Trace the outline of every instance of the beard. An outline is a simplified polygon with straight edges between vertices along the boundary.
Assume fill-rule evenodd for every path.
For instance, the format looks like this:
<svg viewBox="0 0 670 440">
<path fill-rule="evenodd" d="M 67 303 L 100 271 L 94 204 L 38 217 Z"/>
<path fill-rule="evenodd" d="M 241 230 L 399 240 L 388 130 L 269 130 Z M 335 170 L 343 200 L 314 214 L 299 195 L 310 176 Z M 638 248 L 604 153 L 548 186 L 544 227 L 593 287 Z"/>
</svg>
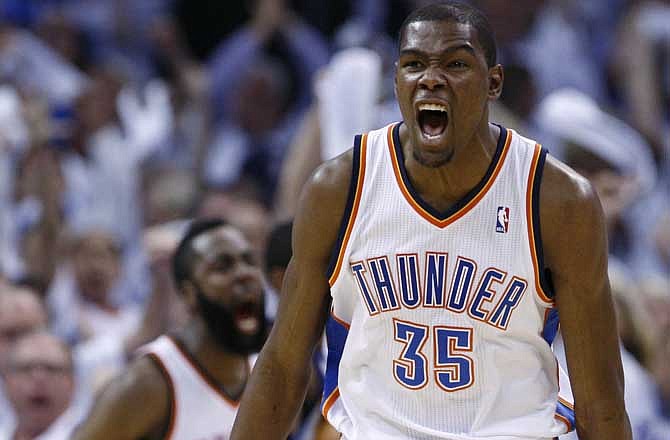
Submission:
<svg viewBox="0 0 670 440">
<path fill-rule="evenodd" d="M 220 304 L 207 298 L 198 286 L 196 296 L 200 315 L 204 321 L 208 331 L 213 338 L 216 344 L 227 351 L 233 352 L 242 355 L 246 355 L 259 352 L 265 342 L 266 334 L 267 324 L 264 314 L 264 295 L 261 296 L 260 304 L 256 312 L 259 325 L 257 330 L 251 334 L 240 331 L 235 322 L 235 318 L 229 307 Z"/>
</svg>

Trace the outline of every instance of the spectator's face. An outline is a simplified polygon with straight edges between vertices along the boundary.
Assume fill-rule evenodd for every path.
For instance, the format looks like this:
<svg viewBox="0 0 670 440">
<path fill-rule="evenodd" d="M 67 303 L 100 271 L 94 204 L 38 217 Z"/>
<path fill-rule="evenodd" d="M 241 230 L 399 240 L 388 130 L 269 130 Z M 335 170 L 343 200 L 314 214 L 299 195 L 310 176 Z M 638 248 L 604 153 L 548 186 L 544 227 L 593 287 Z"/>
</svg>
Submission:
<svg viewBox="0 0 670 440">
<path fill-rule="evenodd" d="M 7 392 L 16 413 L 19 424 L 26 430 L 34 435 L 38 435 L 51 425 L 69 406 L 73 393 L 74 385 L 71 360 L 64 346 L 54 337 L 45 333 L 38 333 L 22 338 L 10 354 L 7 371 L 5 375 Z"/>
<path fill-rule="evenodd" d="M 85 299 L 102 305 L 107 302 L 110 290 L 119 277 L 121 268 L 120 252 L 113 238 L 103 233 L 91 233 L 80 238 L 74 250 L 73 259 L 73 264 L 76 280 L 81 293 Z"/>
<path fill-rule="evenodd" d="M 81 134 L 85 136 L 89 135 L 111 123 L 115 122 L 117 118 L 116 102 L 116 98 L 121 87 L 121 83 L 120 79 L 110 74 L 102 72 L 96 72 L 94 75 L 88 87 L 78 99 L 76 103 L 76 117 Z"/>
<path fill-rule="evenodd" d="M 0 368 L 4 368 L 5 363 L 9 352 L 19 338 L 25 334 L 46 326 L 47 322 L 47 317 L 43 306 L 38 299 L 37 294 L 31 291 L 14 289 L 5 285 L 2 289 L 12 289 L 0 292 Z"/>
<path fill-rule="evenodd" d="M 265 334 L 264 297 L 261 272 L 256 262 L 250 245 L 240 232 L 228 225 L 204 233 L 193 241 L 192 246 L 198 256 L 193 266 L 192 283 L 196 291 L 194 304 L 196 311 L 204 320 L 212 334 L 225 348 L 242 353 L 256 351 L 261 348 Z"/>
<path fill-rule="evenodd" d="M 270 72 L 254 71 L 252 70 L 244 80 L 238 92 L 237 99 L 237 112 L 240 126 L 253 135 L 263 134 L 277 125 L 281 117 L 282 112 L 283 100 L 280 92 L 273 80 L 268 76 Z"/>
</svg>

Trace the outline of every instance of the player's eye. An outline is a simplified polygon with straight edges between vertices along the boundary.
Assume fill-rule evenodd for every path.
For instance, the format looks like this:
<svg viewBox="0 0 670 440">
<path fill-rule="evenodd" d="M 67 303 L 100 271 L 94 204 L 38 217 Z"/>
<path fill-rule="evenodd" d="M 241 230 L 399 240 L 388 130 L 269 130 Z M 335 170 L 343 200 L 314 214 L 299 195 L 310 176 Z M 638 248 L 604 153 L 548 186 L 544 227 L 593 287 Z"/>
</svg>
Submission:
<svg viewBox="0 0 670 440">
<path fill-rule="evenodd" d="M 422 63 L 420 61 L 416 60 L 411 60 L 404 63 L 403 62 L 403 67 L 411 69 L 416 69 L 421 67 L 422 65 Z"/>
<path fill-rule="evenodd" d="M 459 60 L 457 60 L 449 63 L 448 66 L 452 68 L 467 68 L 468 66 L 468 64 L 463 61 Z"/>
<path fill-rule="evenodd" d="M 233 264 L 233 258 L 229 256 L 224 256 L 217 259 L 212 266 L 213 271 L 214 270 L 221 271 L 225 271 L 231 268 Z"/>
<path fill-rule="evenodd" d="M 252 266 L 256 265 L 256 261 L 255 256 L 250 252 L 246 252 L 248 253 L 244 253 L 241 257 L 244 262 L 249 265 L 253 265 Z"/>
</svg>

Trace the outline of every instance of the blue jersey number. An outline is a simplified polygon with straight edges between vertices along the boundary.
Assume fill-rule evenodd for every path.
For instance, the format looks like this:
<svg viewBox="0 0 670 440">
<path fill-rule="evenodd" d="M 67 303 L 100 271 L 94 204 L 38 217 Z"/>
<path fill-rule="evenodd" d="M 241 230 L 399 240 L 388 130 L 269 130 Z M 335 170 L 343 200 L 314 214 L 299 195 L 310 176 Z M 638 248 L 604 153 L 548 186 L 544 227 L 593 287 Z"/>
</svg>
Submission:
<svg viewBox="0 0 670 440">
<path fill-rule="evenodd" d="M 433 327 L 434 361 L 433 367 L 436 381 L 439 387 L 445 391 L 450 392 L 461 390 L 470 387 L 474 381 L 474 367 L 472 359 L 463 353 L 472 351 L 473 328 L 469 328 L 442 326 Z M 393 371 L 395 379 L 404 387 L 415 390 L 423 388 L 428 383 L 428 360 L 423 353 L 423 349 L 431 333 L 429 327 L 415 323 L 394 319 L 394 339 L 404 345 L 399 358 L 393 361 Z"/>
<path fill-rule="evenodd" d="M 394 360 L 393 365 L 394 375 L 397 381 L 404 386 L 411 389 L 419 389 L 425 386 L 427 382 L 427 359 L 421 352 L 429 336 L 429 328 L 418 324 L 398 320 L 394 318 L 395 328 L 395 332 L 394 336 L 395 340 L 405 344 L 399 359 Z"/>
<path fill-rule="evenodd" d="M 449 327 L 445 326 L 434 327 L 435 355 L 435 365 L 434 363 L 435 376 L 438 386 L 444 390 L 450 392 L 467 388 L 472 385 L 474 377 L 474 369 L 472 359 L 461 352 L 472 352 L 472 340 L 473 332 L 472 328 Z"/>
</svg>

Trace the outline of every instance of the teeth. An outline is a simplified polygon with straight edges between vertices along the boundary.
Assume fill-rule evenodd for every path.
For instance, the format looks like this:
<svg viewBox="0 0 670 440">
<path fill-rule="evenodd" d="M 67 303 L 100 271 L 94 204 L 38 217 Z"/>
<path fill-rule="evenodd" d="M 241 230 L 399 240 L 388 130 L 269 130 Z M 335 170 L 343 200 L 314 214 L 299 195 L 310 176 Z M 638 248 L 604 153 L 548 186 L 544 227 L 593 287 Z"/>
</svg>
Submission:
<svg viewBox="0 0 670 440">
<path fill-rule="evenodd" d="M 254 317 L 247 317 L 238 320 L 237 323 L 238 327 L 242 332 L 247 333 L 251 333 L 255 332 L 258 328 L 259 324 L 258 320 Z"/>
<path fill-rule="evenodd" d="M 419 108 L 420 111 L 425 111 L 423 110 L 430 111 L 434 111 L 447 112 L 447 108 L 443 105 L 439 104 L 425 103 L 427 104 L 420 104 L 418 108 Z"/>
</svg>

